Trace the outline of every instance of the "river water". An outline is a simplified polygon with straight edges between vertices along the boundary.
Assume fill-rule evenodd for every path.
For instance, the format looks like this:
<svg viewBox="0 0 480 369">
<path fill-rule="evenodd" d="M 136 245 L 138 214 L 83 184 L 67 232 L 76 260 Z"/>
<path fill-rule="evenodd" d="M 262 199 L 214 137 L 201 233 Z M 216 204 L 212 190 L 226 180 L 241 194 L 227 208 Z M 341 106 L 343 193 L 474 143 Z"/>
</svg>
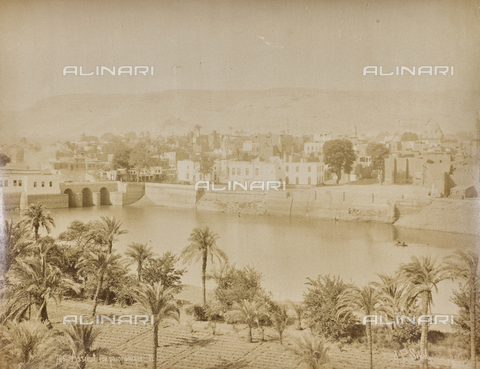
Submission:
<svg viewBox="0 0 480 369">
<path fill-rule="evenodd" d="M 129 233 L 121 236 L 114 246 L 122 254 L 130 242 L 149 243 L 158 255 L 168 251 L 178 254 L 188 243 L 188 237 L 194 228 L 206 225 L 219 235 L 218 245 L 227 253 L 231 262 L 239 267 L 251 265 L 264 274 L 264 287 L 273 294 L 276 299 L 299 301 L 303 299 L 307 278 L 315 279 L 319 274 L 339 275 L 346 282 L 352 281 L 359 285 L 378 280 L 377 273 L 393 274 L 401 263 L 409 262 L 411 257 L 431 255 L 441 261 L 443 257 L 450 254 L 457 248 L 463 248 L 473 244 L 475 236 L 422 230 L 404 229 L 385 224 L 328 221 L 268 216 L 254 216 L 230 214 L 158 207 L 112 206 L 85 208 L 53 209 L 52 214 L 56 222 L 56 227 L 51 234 L 55 236 L 65 230 L 69 223 L 76 219 L 87 221 L 105 216 L 115 216 Z M 452 289 L 457 285 L 450 281 L 444 281 L 439 284 L 439 293 L 434 295 L 433 313 L 454 314 L 458 311 L 450 299 Z M 183 278 L 183 283 L 201 286 L 200 264 L 192 264 Z M 405 241 L 409 247 L 394 247 L 394 239 Z"/>
</svg>

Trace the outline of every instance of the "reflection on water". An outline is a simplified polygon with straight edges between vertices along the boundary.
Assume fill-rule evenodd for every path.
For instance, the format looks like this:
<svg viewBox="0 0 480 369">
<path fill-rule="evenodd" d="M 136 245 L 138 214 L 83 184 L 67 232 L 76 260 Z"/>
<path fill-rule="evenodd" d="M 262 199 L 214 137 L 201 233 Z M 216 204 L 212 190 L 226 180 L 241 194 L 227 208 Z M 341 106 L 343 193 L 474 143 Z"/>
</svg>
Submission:
<svg viewBox="0 0 480 369">
<path fill-rule="evenodd" d="M 218 213 L 156 207 L 125 207 L 104 206 L 98 207 L 51 210 L 57 225 L 52 234 L 57 236 L 74 219 L 85 221 L 96 219 L 103 215 L 113 216 L 122 221 L 129 233 L 120 237 L 114 248 L 123 253 L 130 242 L 149 242 L 158 254 L 170 251 L 178 254 L 188 243 L 188 237 L 193 228 L 207 225 L 220 236 L 218 244 L 225 250 L 231 261 L 238 266 L 251 265 L 265 274 L 264 285 L 278 299 L 302 300 L 307 276 L 314 279 L 320 274 L 340 275 L 345 281 L 363 284 L 377 279 L 376 274 L 383 273 L 392 274 L 401 263 L 408 262 L 412 255 L 422 256 L 430 255 L 440 260 L 455 249 L 473 244 L 475 236 L 420 230 L 402 229 L 386 224 L 324 221 L 283 217 L 261 217 Z M 440 291 L 434 298 L 433 313 L 456 313 L 455 305 L 448 300 L 454 283 L 445 280 L 439 285 Z M 200 285 L 200 265 L 191 265 L 183 281 L 188 284 Z M 396 238 L 404 241 L 410 246 L 401 248 L 393 245 Z"/>
</svg>

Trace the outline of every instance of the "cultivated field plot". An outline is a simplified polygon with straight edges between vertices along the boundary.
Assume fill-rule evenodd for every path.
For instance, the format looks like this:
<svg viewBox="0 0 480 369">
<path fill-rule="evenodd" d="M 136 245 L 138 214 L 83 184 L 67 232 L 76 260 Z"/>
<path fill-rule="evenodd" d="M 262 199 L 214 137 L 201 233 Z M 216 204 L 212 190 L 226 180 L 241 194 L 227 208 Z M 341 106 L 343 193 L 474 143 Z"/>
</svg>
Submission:
<svg viewBox="0 0 480 369">
<path fill-rule="evenodd" d="M 292 351 L 293 339 L 300 332 L 291 328 L 284 333 L 284 344 L 280 345 L 277 334 L 273 329 L 266 328 L 263 342 L 259 331 L 255 329 L 253 343 L 246 342 L 247 330 L 244 326 L 233 327 L 230 325 L 217 323 L 215 336 L 206 322 L 196 322 L 190 325 L 186 324 L 187 318 L 184 313 L 180 323 L 165 321 L 159 329 L 159 344 L 157 354 L 158 361 L 157 368 L 168 369 L 238 369 L 242 368 L 261 369 L 307 369 L 306 365 L 299 362 Z M 86 367 L 102 369 L 115 368 L 152 368 L 152 346 L 153 334 L 151 325 L 115 325 L 107 324 L 101 327 L 101 332 L 96 341 L 96 347 L 107 347 L 119 357 L 108 356 L 88 362 Z M 332 346 L 329 351 L 330 362 L 324 367 L 328 369 L 369 369 L 368 351 L 357 348 Z M 62 316 L 70 314 L 89 316 L 91 312 L 91 304 L 66 300 L 59 306 L 51 305 L 50 317 L 55 328 L 62 329 Z M 382 352 L 374 352 L 374 368 L 379 369 L 413 369 L 420 368 L 420 363 L 409 357 L 395 357 L 394 352 Z M 457 361 L 444 360 L 433 358 L 429 365 L 430 369 L 467 369 L 469 364 Z M 129 314 L 133 309 L 99 305 L 98 314 L 115 315 Z M 78 364 L 72 361 L 68 368 L 76 368 Z"/>
</svg>

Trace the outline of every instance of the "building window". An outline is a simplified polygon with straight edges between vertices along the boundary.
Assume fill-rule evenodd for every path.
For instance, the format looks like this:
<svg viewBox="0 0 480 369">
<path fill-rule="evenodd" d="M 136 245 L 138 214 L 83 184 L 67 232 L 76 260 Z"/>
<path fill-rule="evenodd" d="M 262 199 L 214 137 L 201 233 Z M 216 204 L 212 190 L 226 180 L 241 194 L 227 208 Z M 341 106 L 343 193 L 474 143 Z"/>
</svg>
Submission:
<svg viewBox="0 0 480 369">
<path fill-rule="evenodd" d="M 22 180 L 19 180 L 19 185 L 21 188 L 22 184 Z"/>
<path fill-rule="evenodd" d="M 46 182 L 42 181 L 42 187 L 45 187 L 45 183 Z"/>
<path fill-rule="evenodd" d="M 308 166 L 308 172 L 311 172 L 311 166 Z"/>
<path fill-rule="evenodd" d="M 37 182 L 34 182 L 33 185 L 33 187 L 37 187 Z"/>
<path fill-rule="evenodd" d="M 259 170 L 257 167 L 255 170 L 255 175 L 258 176 L 259 174 Z"/>
<path fill-rule="evenodd" d="M 17 186 L 17 180 L 13 180 L 13 185 L 14 187 Z"/>
<path fill-rule="evenodd" d="M 289 170 L 289 166 L 286 166 L 286 172 L 290 171 Z"/>
<path fill-rule="evenodd" d="M 299 177 L 296 177 L 296 183 L 298 186 L 299 182 Z"/>
<path fill-rule="evenodd" d="M 8 180 L 5 180 L 4 183 L 4 187 L 8 187 Z"/>
<path fill-rule="evenodd" d="M 311 185 L 311 177 L 308 177 L 308 185 Z"/>
<path fill-rule="evenodd" d="M 49 183 L 50 188 L 51 187 L 53 187 L 53 183 L 51 180 Z"/>
</svg>

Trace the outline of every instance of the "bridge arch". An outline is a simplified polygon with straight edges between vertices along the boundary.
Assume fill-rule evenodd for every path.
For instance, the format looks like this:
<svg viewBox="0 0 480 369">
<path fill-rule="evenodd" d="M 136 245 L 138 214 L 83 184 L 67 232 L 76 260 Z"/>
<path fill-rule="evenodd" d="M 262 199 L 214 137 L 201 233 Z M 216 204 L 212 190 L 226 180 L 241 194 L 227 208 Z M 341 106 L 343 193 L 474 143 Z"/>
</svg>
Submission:
<svg viewBox="0 0 480 369">
<path fill-rule="evenodd" d="M 109 190 L 105 187 L 102 187 L 100 190 L 100 205 L 111 205 L 110 198 L 110 194 Z"/>
<path fill-rule="evenodd" d="M 75 199 L 75 195 L 73 191 L 69 188 L 64 191 L 65 192 L 63 193 L 68 195 L 68 200 L 69 208 L 75 207 L 76 206 Z"/>
<path fill-rule="evenodd" d="M 93 206 L 93 200 L 92 191 L 90 190 L 91 189 L 87 187 L 82 190 L 82 205 L 85 207 Z"/>
</svg>

